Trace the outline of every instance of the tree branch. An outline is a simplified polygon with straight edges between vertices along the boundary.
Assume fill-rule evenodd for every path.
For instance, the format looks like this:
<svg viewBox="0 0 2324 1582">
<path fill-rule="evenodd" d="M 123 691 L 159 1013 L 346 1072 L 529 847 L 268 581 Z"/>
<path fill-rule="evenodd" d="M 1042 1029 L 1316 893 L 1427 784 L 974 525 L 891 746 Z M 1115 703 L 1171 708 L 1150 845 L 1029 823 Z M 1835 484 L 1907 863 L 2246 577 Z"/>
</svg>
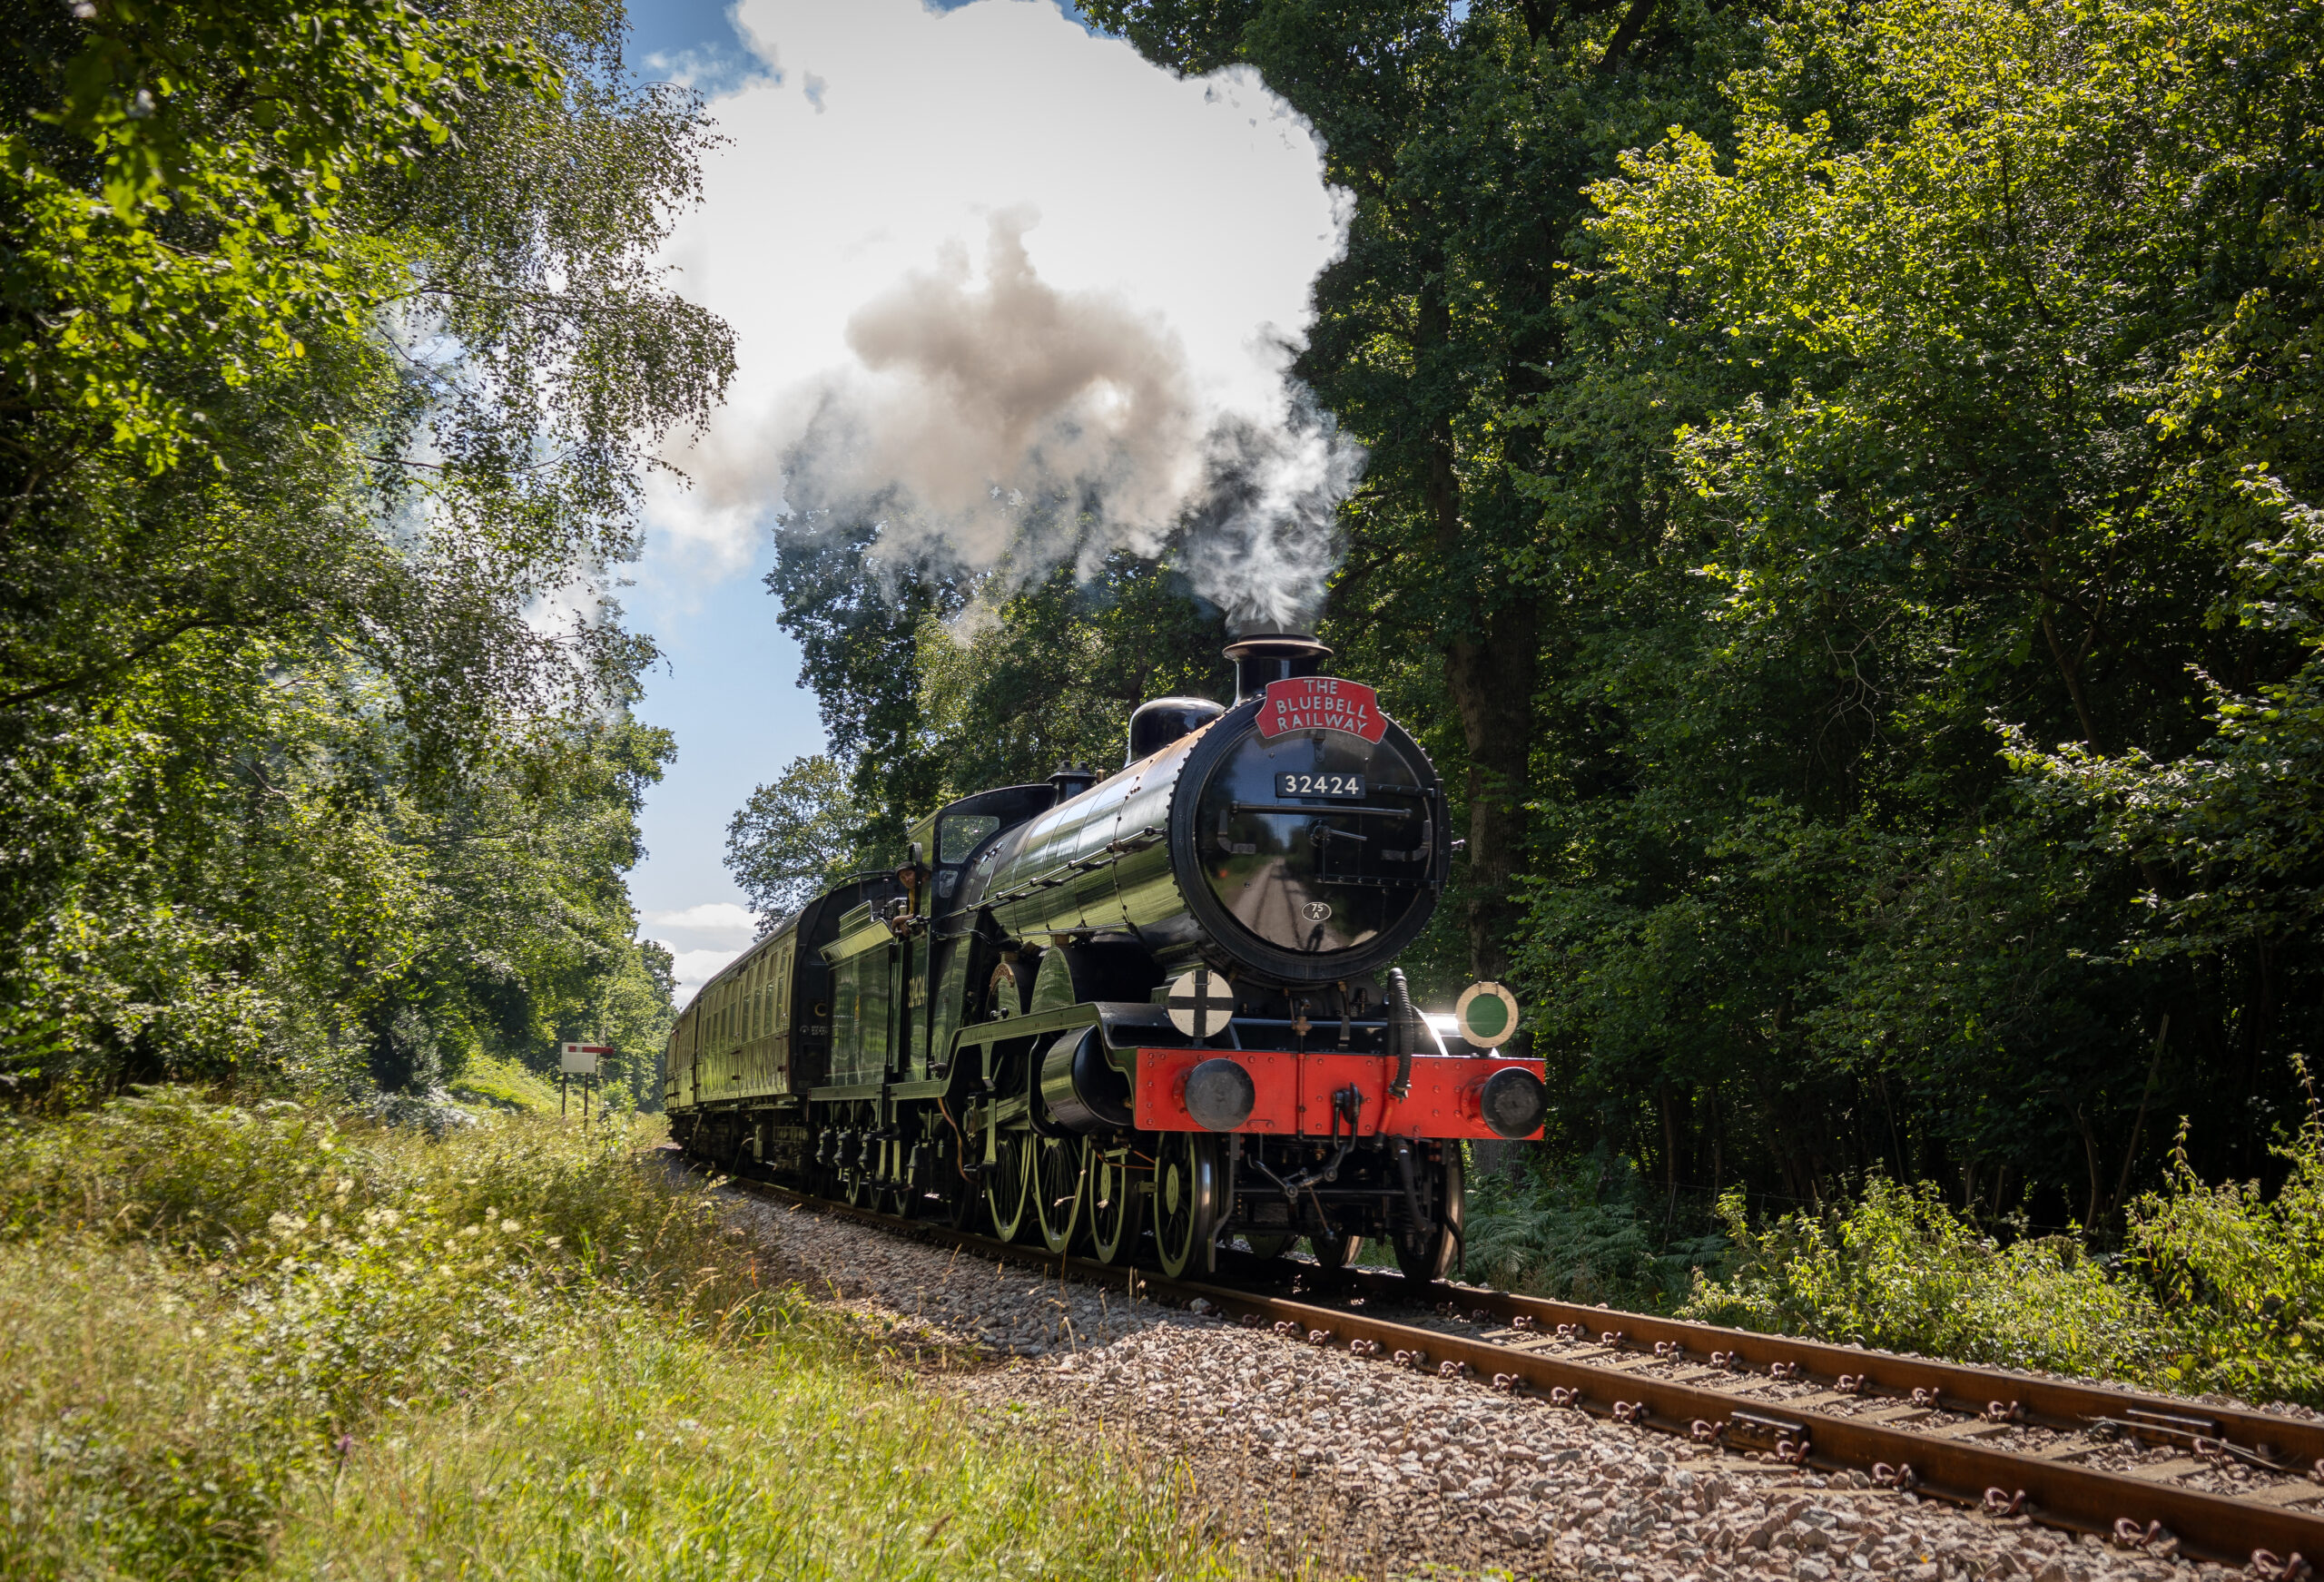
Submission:
<svg viewBox="0 0 2324 1582">
<path fill-rule="evenodd" d="M 1625 64 L 1627 55 L 1635 44 L 1656 9 L 1659 0 L 1632 0 L 1598 65 L 1600 73 L 1612 73 Z"/>
<path fill-rule="evenodd" d="M 10 709 L 50 694 L 74 690 L 124 669 L 190 632 L 205 629 L 224 629 L 243 624 L 231 619 L 202 617 L 183 620 L 116 660 L 82 671 L 74 676 L 0 695 L 0 710 Z"/>
</svg>

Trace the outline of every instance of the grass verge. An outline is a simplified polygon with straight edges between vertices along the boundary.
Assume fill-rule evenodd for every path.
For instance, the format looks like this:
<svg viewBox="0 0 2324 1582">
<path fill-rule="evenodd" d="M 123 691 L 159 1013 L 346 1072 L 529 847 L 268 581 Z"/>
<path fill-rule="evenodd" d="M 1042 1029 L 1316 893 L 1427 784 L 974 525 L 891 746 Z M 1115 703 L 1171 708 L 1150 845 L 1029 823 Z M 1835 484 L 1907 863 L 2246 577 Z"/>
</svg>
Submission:
<svg viewBox="0 0 2324 1582">
<path fill-rule="evenodd" d="M 1186 1530 L 1167 1479 L 1127 1455 L 1032 1435 L 929 1393 L 858 1334 L 764 1277 L 753 1247 L 724 1233 L 702 1188 L 636 1165 L 637 1135 L 507 1115 L 435 1142 L 298 1105 L 220 1104 L 162 1090 L 61 1122 L 11 1122 L 0 1135 L 0 1568 L 10 1577 L 1200 1577 L 1229 1574 L 1232 1560 Z"/>
</svg>

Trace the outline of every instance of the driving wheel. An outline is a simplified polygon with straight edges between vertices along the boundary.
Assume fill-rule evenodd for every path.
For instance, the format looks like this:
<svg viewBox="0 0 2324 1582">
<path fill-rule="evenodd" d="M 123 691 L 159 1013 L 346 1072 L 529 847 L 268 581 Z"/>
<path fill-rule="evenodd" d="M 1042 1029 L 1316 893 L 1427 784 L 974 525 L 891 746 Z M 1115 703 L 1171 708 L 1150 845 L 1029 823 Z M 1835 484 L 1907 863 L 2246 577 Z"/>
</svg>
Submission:
<svg viewBox="0 0 2324 1582">
<path fill-rule="evenodd" d="M 1036 1216 L 1043 1243 L 1052 1255 L 1067 1253 L 1079 1223 L 1085 1179 L 1084 1153 L 1078 1139 L 1039 1137 L 1033 1140 L 1032 1182 Z"/>
<path fill-rule="evenodd" d="M 1090 1241 L 1099 1262 L 1109 1265 L 1128 1262 L 1142 1230 L 1141 1214 L 1145 1192 L 1144 1184 L 1131 1173 L 1128 1148 L 1104 1149 L 1092 1138 L 1083 1143 Z"/>
<path fill-rule="evenodd" d="M 990 1133 L 982 1179 L 986 1203 L 995 1236 L 1003 1241 L 1015 1242 L 1026 1232 L 1028 1218 L 1030 1152 L 1027 1145 L 1030 1134 L 1000 1128 Z"/>
<path fill-rule="evenodd" d="M 1157 1153 L 1153 1190 L 1155 1233 L 1161 1264 L 1167 1276 L 1207 1275 L 1215 1272 L 1216 1235 L 1219 1215 L 1220 1143 L 1210 1134 L 1164 1133 Z"/>
</svg>

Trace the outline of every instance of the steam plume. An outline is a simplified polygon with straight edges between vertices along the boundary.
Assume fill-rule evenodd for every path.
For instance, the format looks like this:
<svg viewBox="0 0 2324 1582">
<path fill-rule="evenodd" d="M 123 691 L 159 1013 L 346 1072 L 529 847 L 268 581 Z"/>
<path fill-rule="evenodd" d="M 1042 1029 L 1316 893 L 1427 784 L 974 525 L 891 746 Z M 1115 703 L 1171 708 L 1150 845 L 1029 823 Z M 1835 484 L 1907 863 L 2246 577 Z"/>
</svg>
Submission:
<svg viewBox="0 0 2324 1582">
<path fill-rule="evenodd" d="M 1032 213 L 1016 209 L 991 219 L 981 280 L 958 245 L 856 311 L 846 333 L 860 367 L 817 382 L 795 439 L 781 451 L 782 489 L 791 510 L 882 523 L 877 554 L 889 562 L 1000 575 L 1019 586 L 1068 563 L 1086 575 L 1116 549 L 1152 556 L 1167 551 L 1196 590 L 1243 627 L 1312 625 L 1338 550 L 1334 515 L 1360 476 L 1364 453 L 1287 387 L 1271 410 L 1226 410 L 1200 396 L 1181 344 L 1167 325 L 1108 294 L 1060 290 L 1039 278 L 1023 243 Z"/>
</svg>

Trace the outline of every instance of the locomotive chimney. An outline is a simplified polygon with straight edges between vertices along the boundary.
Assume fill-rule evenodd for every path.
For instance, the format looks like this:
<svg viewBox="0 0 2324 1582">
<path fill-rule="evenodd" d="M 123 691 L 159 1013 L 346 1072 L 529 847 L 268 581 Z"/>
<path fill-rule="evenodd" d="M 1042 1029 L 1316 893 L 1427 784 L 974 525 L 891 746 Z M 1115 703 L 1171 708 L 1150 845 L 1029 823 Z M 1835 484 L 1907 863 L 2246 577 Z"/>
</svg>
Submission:
<svg viewBox="0 0 2324 1582">
<path fill-rule="evenodd" d="M 1252 633 L 1234 639 L 1223 651 L 1236 664 L 1236 702 L 1239 703 L 1262 693 L 1273 681 L 1315 674 L 1334 652 L 1310 634 L 1293 633 Z"/>
</svg>

